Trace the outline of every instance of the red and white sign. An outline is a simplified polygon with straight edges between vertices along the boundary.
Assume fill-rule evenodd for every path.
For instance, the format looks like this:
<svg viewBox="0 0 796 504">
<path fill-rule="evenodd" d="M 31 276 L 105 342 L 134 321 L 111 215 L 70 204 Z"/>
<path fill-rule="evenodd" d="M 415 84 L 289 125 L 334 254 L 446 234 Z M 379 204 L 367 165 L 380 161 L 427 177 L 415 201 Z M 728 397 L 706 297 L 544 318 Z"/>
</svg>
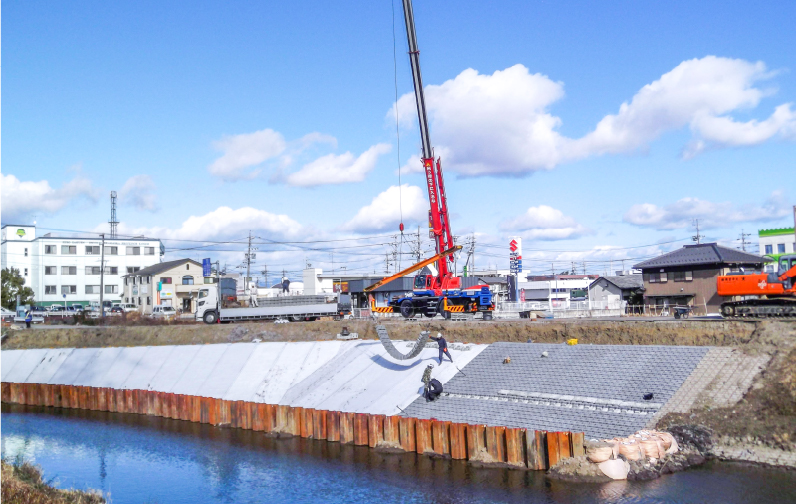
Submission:
<svg viewBox="0 0 796 504">
<path fill-rule="evenodd" d="M 510 262 L 510 272 L 513 274 L 517 274 L 522 272 L 522 253 L 521 238 L 517 236 L 513 237 L 509 237 L 509 246 L 510 252 L 509 256 Z"/>
</svg>

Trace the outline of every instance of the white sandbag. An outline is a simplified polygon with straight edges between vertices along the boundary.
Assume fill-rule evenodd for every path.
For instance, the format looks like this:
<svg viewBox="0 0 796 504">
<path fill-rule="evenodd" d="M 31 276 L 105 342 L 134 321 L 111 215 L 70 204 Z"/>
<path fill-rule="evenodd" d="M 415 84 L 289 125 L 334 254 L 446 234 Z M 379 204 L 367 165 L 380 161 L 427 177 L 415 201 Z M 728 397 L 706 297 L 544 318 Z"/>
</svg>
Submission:
<svg viewBox="0 0 796 504">
<path fill-rule="evenodd" d="M 598 466 L 602 473 L 614 480 L 626 480 L 630 469 L 629 463 L 620 459 L 601 462 Z"/>
</svg>

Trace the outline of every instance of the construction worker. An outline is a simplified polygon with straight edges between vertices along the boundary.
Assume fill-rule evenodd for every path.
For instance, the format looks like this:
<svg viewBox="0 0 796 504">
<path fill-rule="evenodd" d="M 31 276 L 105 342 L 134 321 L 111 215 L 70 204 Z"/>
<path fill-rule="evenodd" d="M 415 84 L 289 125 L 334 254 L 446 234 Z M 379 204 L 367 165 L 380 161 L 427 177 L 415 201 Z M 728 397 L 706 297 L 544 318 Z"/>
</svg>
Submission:
<svg viewBox="0 0 796 504">
<path fill-rule="evenodd" d="M 446 341 L 442 334 L 438 333 L 436 337 L 430 335 L 430 338 L 438 343 L 439 353 L 439 360 L 441 366 L 443 359 L 443 354 L 447 355 L 451 363 L 454 363 L 452 357 L 448 350 Z"/>
<path fill-rule="evenodd" d="M 424 384 L 424 391 L 423 395 L 427 401 L 434 401 L 442 393 L 443 389 L 442 384 L 438 380 L 431 378 L 431 373 L 433 369 L 433 364 L 429 364 L 426 368 L 423 375 L 422 380 Z"/>
<path fill-rule="evenodd" d="M 25 315 L 25 319 L 26 329 L 30 329 L 33 316 L 32 311 L 29 307 L 26 311 Z"/>
</svg>

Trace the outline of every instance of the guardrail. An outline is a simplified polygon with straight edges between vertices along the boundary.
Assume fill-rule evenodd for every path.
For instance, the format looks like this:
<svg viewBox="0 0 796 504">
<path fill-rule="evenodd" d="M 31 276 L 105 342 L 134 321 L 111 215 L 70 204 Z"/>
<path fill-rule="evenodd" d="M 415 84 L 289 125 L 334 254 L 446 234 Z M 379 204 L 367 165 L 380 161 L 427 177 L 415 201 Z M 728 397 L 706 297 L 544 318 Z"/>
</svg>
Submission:
<svg viewBox="0 0 796 504">
<path fill-rule="evenodd" d="M 546 470 L 563 458 L 585 455 L 583 433 L 545 431 L 479 424 L 468 424 L 432 419 L 322 410 L 244 401 L 231 401 L 215 398 L 142 390 L 103 388 L 71 385 L 2 383 L 2 402 L 61 408 L 74 408 L 101 411 L 151 415 L 200 423 L 266 432 L 283 436 L 297 436 L 322 441 L 417 453 L 423 455 L 448 457 L 453 459 L 533 470 Z"/>
</svg>

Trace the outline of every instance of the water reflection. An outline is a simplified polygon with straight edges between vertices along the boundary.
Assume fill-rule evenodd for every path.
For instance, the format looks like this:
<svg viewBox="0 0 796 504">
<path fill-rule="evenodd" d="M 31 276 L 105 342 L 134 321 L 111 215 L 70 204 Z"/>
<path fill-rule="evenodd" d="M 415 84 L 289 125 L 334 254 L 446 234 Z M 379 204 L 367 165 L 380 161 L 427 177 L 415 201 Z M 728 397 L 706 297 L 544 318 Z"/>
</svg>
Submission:
<svg viewBox="0 0 796 504">
<path fill-rule="evenodd" d="M 294 438 L 277 439 L 258 432 L 217 428 L 206 425 L 148 416 L 11 405 L 2 405 L 2 453 L 4 457 L 23 456 L 43 466 L 46 478 L 57 478 L 62 487 L 97 488 L 110 493 L 114 503 L 153 502 L 219 503 L 234 502 L 436 502 L 443 503 L 510 502 L 540 503 L 557 502 L 796 502 L 796 473 L 720 464 L 647 482 L 615 482 L 607 484 L 571 484 L 546 479 L 542 473 L 512 470 L 475 468 L 463 462 L 419 457 L 414 454 L 382 454 L 366 448 Z"/>
</svg>

